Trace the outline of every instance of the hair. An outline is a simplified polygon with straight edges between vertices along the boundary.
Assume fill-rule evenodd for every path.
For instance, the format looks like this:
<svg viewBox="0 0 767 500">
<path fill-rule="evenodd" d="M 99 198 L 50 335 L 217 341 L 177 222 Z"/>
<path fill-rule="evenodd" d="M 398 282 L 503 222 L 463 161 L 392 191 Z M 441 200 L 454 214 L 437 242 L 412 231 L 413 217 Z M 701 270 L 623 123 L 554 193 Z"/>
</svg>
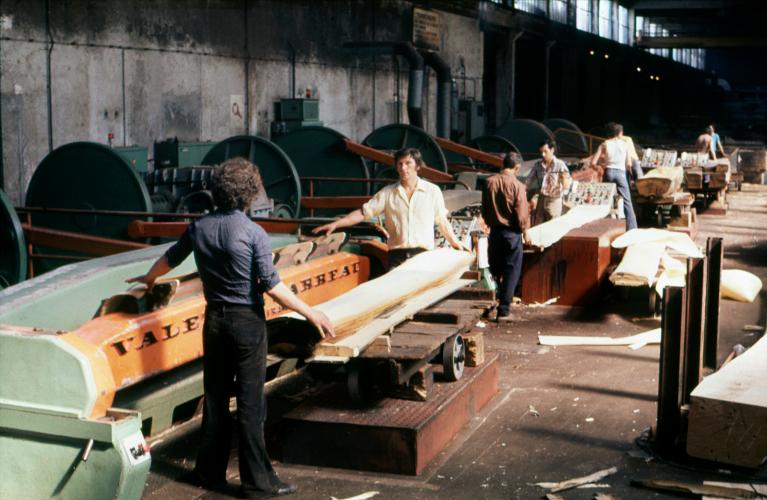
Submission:
<svg viewBox="0 0 767 500">
<path fill-rule="evenodd" d="M 505 154 L 503 160 L 503 168 L 513 168 L 522 163 L 522 158 L 520 154 L 514 151 L 510 151 Z"/>
<path fill-rule="evenodd" d="M 623 131 L 623 127 L 621 124 L 614 122 L 610 122 L 605 126 L 608 138 L 613 138 L 619 136 Z"/>
<path fill-rule="evenodd" d="M 399 150 L 394 153 L 394 160 L 395 166 L 402 159 L 406 158 L 407 156 L 411 156 L 414 160 L 418 169 L 419 168 L 426 165 L 422 157 L 420 150 L 416 148 L 409 147 L 407 148 L 403 148 Z"/>
<path fill-rule="evenodd" d="M 556 150 L 556 143 L 554 139 L 549 138 L 540 143 L 538 149 L 544 148 L 542 147 L 547 146 L 552 150 Z"/>
<path fill-rule="evenodd" d="M 713 134 L 714 132 L 714 126 L 712 125 L 708 125 L 705 130 L 706 133 Z"/>
<path fill-rule="evenodd" d="M 245 211 L 249 208 L 263 187 L 262 179 L 258 167 L 244 158 L 239 157 L 227 160 L 215 168 L 212 180 L 212 193 L 215 204 L 220 210 L 232 210 L 236 209 Z"/>
</svg>

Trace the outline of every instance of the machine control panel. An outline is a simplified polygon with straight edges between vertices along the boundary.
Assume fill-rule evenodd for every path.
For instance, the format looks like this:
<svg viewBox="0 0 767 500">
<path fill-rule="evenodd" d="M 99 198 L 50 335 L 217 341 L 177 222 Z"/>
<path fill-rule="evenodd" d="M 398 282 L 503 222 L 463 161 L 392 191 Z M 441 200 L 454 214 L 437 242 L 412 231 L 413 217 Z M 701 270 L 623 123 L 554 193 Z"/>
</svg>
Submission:
<svg viewBox="0 0 767 500">
<path fill-rule="evenodd" d="M 572 188 L 565 198 L 564 203 L 570 207 L 581 205 L 613 205 L 613 200 L 617 193 L 616 185 L 613 183 L 595 183 L 579 182 L 574 184 Z"/>
<path fill-rule="evenodd" d="M 480 230 L 480 227 L 478 217 L 468 216 L 454 216 L 449 218 L 454 233 L 457 237 L 458 241 L 470 248 L 472 248 L 472 233 Z M 446 240 L 439 232 L 437 228 L 435 228 L 435 247 L 440 248 L 449 248 L 450 246 Z"/>
<path fill-rule="evenodd" d="M 121 440 L 121 446 L 124 452 L 127 456 L 131 465 L 135 466 L 145 461 L 149 460 L 151 456 L 149 446 L 147 445 L 141 432 L 136 432 Z"/>
</svg>

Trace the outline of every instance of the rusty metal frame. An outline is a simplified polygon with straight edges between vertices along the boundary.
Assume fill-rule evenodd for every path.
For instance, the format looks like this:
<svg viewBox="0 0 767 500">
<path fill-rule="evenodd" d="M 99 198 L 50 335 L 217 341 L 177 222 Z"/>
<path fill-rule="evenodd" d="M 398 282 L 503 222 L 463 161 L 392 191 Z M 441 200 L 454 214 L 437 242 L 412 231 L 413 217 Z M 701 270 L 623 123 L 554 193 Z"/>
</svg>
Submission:
<svg viewBox="0 0 767 500">
<path fill-rule="evenodd" d="M 658 391 L 657 420 L 655 434 L 655 447 L 662 452 L 675 451 L 681 424 L 681 399 L 680 391 L 681 373 L 681 353 L 682 337 L 685 327 L 684 307 L 686 300 L 686 290 L 682 287 L 665 287 L 663 295 L 661 329 L 661 343 L 659 368 Z"/>
<path fill-rule="evenodd" d="M 704 327 L 703 356 L 703 368 L 715 370 L 717 363 L 717 353 L 719 334 L 719 323 L 721 296 L 721 278 L 723 258 L 723 239 L 719 237 L 708 237 L 706 244 L 706 263 L 707 285 Z"/>
</svg>

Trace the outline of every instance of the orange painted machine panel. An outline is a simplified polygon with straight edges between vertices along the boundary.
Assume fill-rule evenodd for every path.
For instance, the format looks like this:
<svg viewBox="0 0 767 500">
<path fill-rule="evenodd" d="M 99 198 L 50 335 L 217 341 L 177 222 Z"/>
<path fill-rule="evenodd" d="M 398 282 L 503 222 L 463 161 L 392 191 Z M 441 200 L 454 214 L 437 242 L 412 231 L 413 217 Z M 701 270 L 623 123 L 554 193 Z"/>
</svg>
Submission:
<svg viewBox="0 0 767 500">
<path fill-rule="evenodd" d="M 63 334 L 62 338 L 90 358 L 92 366 L 101 366 L 105 357 L 111 370 L 111 380 L 101 380 L 109 375 L 96 372 L 101 401 L 94 410 L 94 417 L 102 416 L 114 397 L 115 391 L 198 358 L 202 356 L 202 330 L 206 303 L 201 291 L 157 310 L 142 314 L 112 313 L 93 319 L 74 331 Z M 281 280 L 299 297 L 311 306 L 322 303 L 350 290 L 369 279 L 370 266 L 368 257 L 343 252 L 319 258 L 280 271 Z M 265 294 L 265 312 L 268 320 L 288 312 Z M 186 288 L 199 289 L 198 283 L 190 283 Z M 176 296 L 183 295 L 181 286 Z"/>
</svg>

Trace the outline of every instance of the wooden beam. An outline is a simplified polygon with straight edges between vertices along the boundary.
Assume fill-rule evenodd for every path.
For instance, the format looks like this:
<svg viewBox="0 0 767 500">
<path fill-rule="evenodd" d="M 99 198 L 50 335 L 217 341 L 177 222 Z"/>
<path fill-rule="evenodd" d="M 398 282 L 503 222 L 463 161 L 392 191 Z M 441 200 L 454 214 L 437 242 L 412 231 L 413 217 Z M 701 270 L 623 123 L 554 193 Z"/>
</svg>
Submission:
<svg viewBox="0 0 767 500">
<path fill-rule="evenodd" d="M 86 234 L 50 229 L 22 224 L 28 244 L 45 246 L 63 250 L 73 251 L 96 256 L 105 256 L 148 247 L 148 244 L 95 236 Z"/>
<path fill-rule="evenodd" d="M 394 167 L 394 158 L 391 154 L 360 144 L 354 142 L 348 139 L 344 139 L 346 150 L 382 164 Z M 453 181 L 454 177 L 450 174 L 433 168 L 428 166 L 422 166 L 419 172 L 421 176 L 427 179 L 437 181 Z"/>
<path fill-rule="evenodd" d="M 473 148 L 439 137 L 434 137 L 434 139 L 442 148 L 468 157 L 473 159 L 499 168 L 503 168 L 503 158 L 474 148 Z"/>
<path fill-rule="evenodd" d="M 763 36 L 684 36 L 662 37 L 654 37 L 642 36 L 637 39 L 636 46 L 644 48 L 715 48 L 760 47 L 767 46 L 767 37 Z"/>
<path fill-rule="evenodd" d="M 301 207 L 309 209 L 335 208 L 354 209 L 359 208 L 371 198 L 370 196 L 317 196 L 313 197 L 301 197 Z"/>
</svg>

